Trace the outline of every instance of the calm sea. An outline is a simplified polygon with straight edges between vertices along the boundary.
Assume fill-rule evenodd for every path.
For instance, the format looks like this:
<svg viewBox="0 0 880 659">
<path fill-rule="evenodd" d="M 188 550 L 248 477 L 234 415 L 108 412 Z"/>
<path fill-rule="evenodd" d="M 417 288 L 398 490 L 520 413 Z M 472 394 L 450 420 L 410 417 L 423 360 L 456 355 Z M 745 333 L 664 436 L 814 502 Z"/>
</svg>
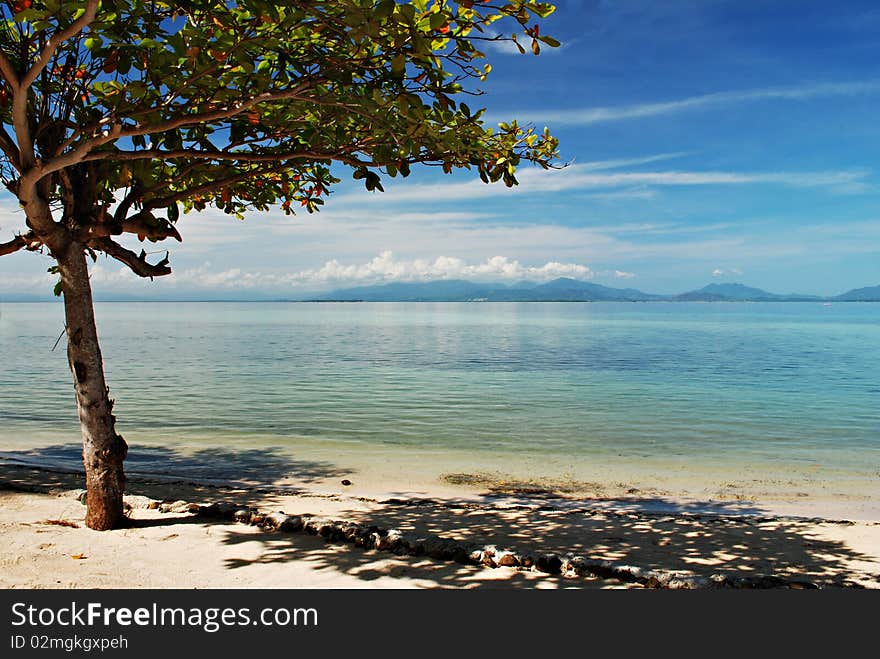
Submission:
<svg viewBox="0 0 880 659">
<path fill-rule="evenodd" d="M 129 468 L 154 473 L 272 481 L 286 473 L 307 480 L 376 467 L 384 478 L 405 480 L 418 470 L 433 478 L 449 471 L 489 471 L 520 476 L 578 477 L 626 479 L 628 469 L 644 478 L 715 473 L 717 484 L 751 474 L 773 483 L 814 481 L 834 490 L 880 494 L 880 304 L 740 303 L 103 303 L 96 307 L 107 373 L 121 431 L 132 446 Z M 0 304 L 0 448 L 8 456 L 51 464 L 77 464 L 79 434 L 63 339 L 52 349 L 63 327 L 61 303 Z"/>
</svg>

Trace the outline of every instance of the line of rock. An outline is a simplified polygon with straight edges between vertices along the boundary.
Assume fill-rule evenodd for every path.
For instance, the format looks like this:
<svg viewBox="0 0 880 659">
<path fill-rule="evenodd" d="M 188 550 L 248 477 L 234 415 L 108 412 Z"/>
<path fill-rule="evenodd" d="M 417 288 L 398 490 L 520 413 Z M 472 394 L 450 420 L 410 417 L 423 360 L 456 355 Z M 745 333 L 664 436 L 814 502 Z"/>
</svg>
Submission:
<svg viewBox="0 0 880 659">
<path fill-rule="evenodd" d="M 769 575 L 736 575 L 714 574 L 708 577 L 680 571 L 650 569 L 575 555 L 560 556 L 552 553 L 523 553 L 499 548 L 493 545 L 482 545 L 431 535 L 423 535 L 375 526 L 305 515 L 288 515 L 282 512 L 265 513 L 228 502 L 218 502 L 202 505 L 179 501 L 152 505 L 162 512 L 185 512 L 212 519 L 219 519 L 257 526 L 267 530 L 288 533 L 303 532 L 321 537 L 330 542 L 344 542 L 364 549 L 390 552 L 399 555 L 424 556 L 441 561 L 454 561 L 462 564 L 479 565 L 491 568 L 504 567 L 536 571 L 570 578 L 581 577 L 596 577 L 638 584 L 648 588 L 685 589 L 729 588 L 746 589 L 786 588 L 793 589 L 815 589 L 820 587 L 812 582 Z"/>
</svg>

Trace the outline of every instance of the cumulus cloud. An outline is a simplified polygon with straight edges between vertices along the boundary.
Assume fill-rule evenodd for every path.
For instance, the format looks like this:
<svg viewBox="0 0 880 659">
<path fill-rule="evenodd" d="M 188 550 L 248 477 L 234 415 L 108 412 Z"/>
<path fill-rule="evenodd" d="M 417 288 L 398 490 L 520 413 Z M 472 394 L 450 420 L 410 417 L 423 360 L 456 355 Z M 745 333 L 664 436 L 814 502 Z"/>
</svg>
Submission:
<svg viewBox="0 0 880 659">
<path fill-rule="evenodd" d="M 726 270 L 717 268 L 712 271 L 712 277 L 718 277 L 722 276 L 726 274 L 738 275 L 742 275 L 743 271 L 738 268 L 730 268 Z"/>
<path fill-rule="evenodd" d="M 363 283 L 402 281 L 425 281 L 439 279 L 491 279 L 510 280 L 523 279 L 546 280 L 564 276 L 583 279 L 594 277 L 593 271 L 585 265 L 552 261 L 539 266 L 525 266 L 520 261 L 504 256 L 494 256 L 483 262 L 469 263 L 459 257 L 439 256 L 432 260 L 427 259 L 397 260 L 391 251 L 385 251 L 366 263 L 356 264 L 343 264 L 335 259 L 327 262 L 320 268 L 305 270 L 289 275 L 290 283 L 302 285 L 327 284 L 346 282 Z"/>
<path fill-rule="evenodd" d="M 479 281 L 515 281 L 525 279 L 536 281 L 545 281 L 560 277 L 592 279 L 596 274 L 591 268 L 583 264 L 552 261 L 539 265 L 530 266 L 505 256 L 495 256 L 480 262 L 468 262 L 461 258 L 443 255 L 432 259 L 397 259 L 391 251 L 385 251 L 370 260 L 360 263 L 343 263 L 335 259 L 327 261 L 320 267 L 293 272 L 272 272 L 246 271 L 237 267 L 218 271 L 208 261 L 197 267 L 179 270 L 171 277 L 157 280 L 158 287 L 166 291 L 252 291 L 315 290 L 336 287 L 398 282 L 413 282 L 449 279 L 467 279 Z M 144 282 L 124 268 L 113 269 L 97 263 L 91 270 L 91 278 L 97 289 L 107 292 L 139 292 L 149 294 L 149 289 L 144 287 Z M 610 271 L 611 276 L 627 278 L 634 275 L 621 271 Z M 19 284 L 35 284 L 39 282 L 30 280 Z"/>
</svg>

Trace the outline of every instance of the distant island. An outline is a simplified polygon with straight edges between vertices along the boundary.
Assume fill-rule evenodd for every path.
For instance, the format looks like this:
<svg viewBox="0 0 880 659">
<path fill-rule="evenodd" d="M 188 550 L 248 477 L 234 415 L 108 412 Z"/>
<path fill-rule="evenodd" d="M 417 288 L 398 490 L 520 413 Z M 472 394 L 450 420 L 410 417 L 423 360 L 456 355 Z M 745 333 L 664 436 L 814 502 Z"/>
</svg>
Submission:
<svg viewBox="0 0 880 659">
<path fill-rule="evenodd" d="M 738 283 L 712 283 L 700 289 L 675 295 L 652 294 L 631 288 L 614 288 L 569 278 L 559 278 L 546 283 L 522 281 L 509 285 L 501 283 L 482 284 L 461 280 L 444 280 L 425 282 L 401 282 L 341 289 L 306 300 L 311 301 L 426 302 L 501 302 L 563 301 L 582 302 L 619 301 L 639 302 L 644 301 L 754 302 L 807 301 L 830 302 L 880 302 L 880 285 L 855 289 L 836 296 L 826 297 L 803 294 L 776 294 Z"/>
</svg>

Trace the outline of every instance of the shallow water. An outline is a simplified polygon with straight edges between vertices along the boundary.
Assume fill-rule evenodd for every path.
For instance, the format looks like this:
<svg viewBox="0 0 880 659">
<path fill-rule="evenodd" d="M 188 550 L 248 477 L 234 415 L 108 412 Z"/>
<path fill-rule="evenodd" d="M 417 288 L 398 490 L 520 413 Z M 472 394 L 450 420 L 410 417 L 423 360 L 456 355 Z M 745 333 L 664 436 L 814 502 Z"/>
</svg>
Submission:
<svg viewBox="0 0 880 659">
<path fill-rule="evenodd" d="M 121 431 L 132 446 L 130 467 L 146 472 L 230 479 L 327 476 L 371 470 L 386 480 L 434 479 L 448 471 L 493 471 L 505 474 L 664 484 L 675 478 L 706 481 L 708 488 L 747 479 L 769 490 L 802 489 L 810 484 L 851 496 L 880 497 L 880 304 L 751 303 L 102 303 L 96 308 L 106 367 Z M 76 464 L 79 435 L 63 340 L 51 351 L 63 327 L 61 303 L 0 304 L 0 450 L 48 464 Z"/>
</svg>

